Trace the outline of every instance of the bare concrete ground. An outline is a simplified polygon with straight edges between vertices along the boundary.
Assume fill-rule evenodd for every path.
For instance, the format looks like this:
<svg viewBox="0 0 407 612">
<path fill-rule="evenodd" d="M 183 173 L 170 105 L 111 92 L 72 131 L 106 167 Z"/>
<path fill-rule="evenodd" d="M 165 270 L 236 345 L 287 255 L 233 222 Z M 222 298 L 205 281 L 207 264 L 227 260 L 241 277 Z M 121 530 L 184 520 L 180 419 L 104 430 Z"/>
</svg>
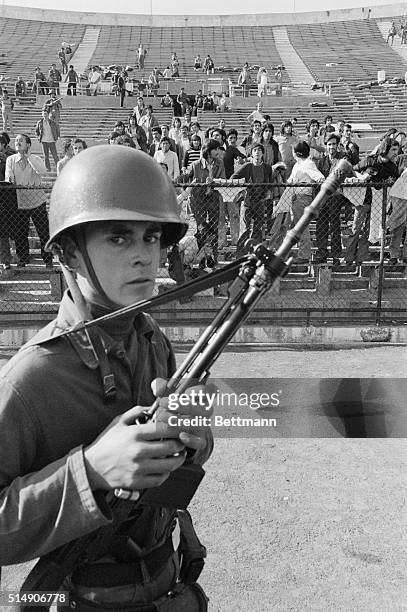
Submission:
<svg viewBox="0 0 407 612">
<path fill-rule="evenodd" d="M 407 445 L 406 439 L 282 438 L 276 437 L 262 438 L 217 439 L 213 455 L 206 466 L 207 474 L 191 506 L 199 534 L 208 549 L 208 560 L 200 581 L 210 596 L 210 612 L 407 612 L 407 535 L 406 477 Z M 343 351 L 259 351 L 224 353 L 212 370 L 215 377 L 261 377 L 279 376 L 318 377 L 329 376 L 406 377 L 406 348 L 389 347 Z M 30 564 L 3 568 L 2 589 L 18 588 Z"/>
<path fill-rule="evenodd" d="M 208 550 L 208 559 L 201 581 L 210 598 L 210 610 L 220 612 L 392 612 L 407 610 L 407 536 L 406 477 L 407 445 L 405 440 L 253 440 L 218 440 L 213 456 L 206 466 L 207 474 L 194 501 L 192 511 L 200 535 Z"/>
</svg>

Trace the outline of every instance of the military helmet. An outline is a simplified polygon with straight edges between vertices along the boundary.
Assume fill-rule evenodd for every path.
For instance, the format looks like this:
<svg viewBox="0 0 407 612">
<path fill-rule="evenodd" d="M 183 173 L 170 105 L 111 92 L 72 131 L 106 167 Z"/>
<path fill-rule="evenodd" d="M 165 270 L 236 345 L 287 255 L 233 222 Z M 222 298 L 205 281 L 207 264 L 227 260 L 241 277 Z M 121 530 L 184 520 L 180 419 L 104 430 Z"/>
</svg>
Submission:
<svg viewBox="0 0 407 612">
<path fill-rule="evenodd" d="M 125 146 L 109 145 L 102 145 L 89 148 L 70 160 L 56 180 L 51 195 L 49 215 L 50 238 L 46 249 L 50 249 L 64 231 L 90 222 L 103 221 L 150 221 L 162 224 L 162 245 L 167 246 L 177 243 L 184 235 L 188 226 L 179 217 L 175 190 L 166 172 L 147 154 Z"/>
</svg>

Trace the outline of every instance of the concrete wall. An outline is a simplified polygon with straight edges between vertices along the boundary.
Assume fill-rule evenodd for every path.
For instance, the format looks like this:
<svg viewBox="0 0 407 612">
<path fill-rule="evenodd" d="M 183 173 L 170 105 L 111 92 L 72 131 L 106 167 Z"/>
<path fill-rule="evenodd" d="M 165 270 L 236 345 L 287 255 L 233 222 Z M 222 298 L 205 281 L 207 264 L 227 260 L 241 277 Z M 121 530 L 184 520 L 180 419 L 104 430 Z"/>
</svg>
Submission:
<svg viewBox="0 0 407 612">
<path fill-rule="evenodd" d="M 188 15 L 184 16 L 176 15 L 138 15 L 64 11 L 2 5 L 0 9 L 0 17 L 64 23 L 78 23 L 84 25 L 114 25 L 129 26 L 134 25 L 156 27 L 228 26 L 239 25 L 251 26 L 262 25 L 269 25 L 274 26 L 307 23 L 323 23 L 335 21 L 343 21 L 370 18 L 383 18 L 407 14 L 407 3 L 400 3 L 391 5 L 355 8 L 303 13 L 291 13 L 240 15 Z"/>
</svg>

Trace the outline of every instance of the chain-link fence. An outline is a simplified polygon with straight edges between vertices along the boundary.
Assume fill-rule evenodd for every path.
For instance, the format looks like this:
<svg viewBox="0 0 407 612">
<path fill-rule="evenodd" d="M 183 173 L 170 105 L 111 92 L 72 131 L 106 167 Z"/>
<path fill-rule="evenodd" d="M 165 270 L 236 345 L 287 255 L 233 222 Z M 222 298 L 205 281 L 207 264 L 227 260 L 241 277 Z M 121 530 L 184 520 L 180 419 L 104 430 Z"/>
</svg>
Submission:
<svg viewBox="0 0 407 612">
<path fill-rule="evenodd" d="M 323 204 L 317 219 L 312 222 L 292 252 L 293 260 L 288 276 L 278 280 L 259 308 L 264 314 L 279 311 L 286 321 L 299 317 L 304 321 L 304 313 L 320 312 L 328 322 L 352 314 L 359 319 L 375 317 L 376 321 L 406 320 L 407 278 L 407 243 L 406 236 L 407 200 L 390 196 L 387 184 L 345 183 Z M 305 207 L 311 203 L 319 188 L 316 184 L 245 184 L 238 181 L 215 181 L 210 183 L 176 184 L 180 213 L 189 225 L 188 233 L 174 249 L 162 250 L 156 291 L 162 291 L 218 268 L 247 252 L 249 238 L 255 244 L 262 242 L 269 248 L 276 249 L 281 243 L 287 231 L 301 216 Z M 14 309 L 41 312 L 53 309 L 63 290 L 63 281 L 58 267 L 44 247 L 48 237 L 47 207 L 50 193 L 50 188 L 16 188 L 6 183 L 0 183 L 0 309 L 11 313 Z M 215 287 L 215 295 L 225 295 L 227 287 Z"/>
</svg>

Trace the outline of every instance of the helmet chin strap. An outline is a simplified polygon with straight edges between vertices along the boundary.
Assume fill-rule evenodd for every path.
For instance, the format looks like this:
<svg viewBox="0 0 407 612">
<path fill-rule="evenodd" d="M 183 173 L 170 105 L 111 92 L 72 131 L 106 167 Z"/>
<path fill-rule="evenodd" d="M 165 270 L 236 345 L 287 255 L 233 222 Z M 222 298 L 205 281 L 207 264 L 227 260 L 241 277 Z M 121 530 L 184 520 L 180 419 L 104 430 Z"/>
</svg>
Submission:
<svg viewBox="0 0 407 612">
<path fill-rule="evenodd" d="M 85 227 L 79 226 L 75 231 L 78 247 L 84 260 L 85 265 L 90 278 L 91 283 L 98 295 L 102 298 L 102 302 L 100 305 L 114 311 L 120 307 L 112 301 L 109 298 L 102 287 L 96 274 L 88 253 L 85 235 Z"/>
</svg>

